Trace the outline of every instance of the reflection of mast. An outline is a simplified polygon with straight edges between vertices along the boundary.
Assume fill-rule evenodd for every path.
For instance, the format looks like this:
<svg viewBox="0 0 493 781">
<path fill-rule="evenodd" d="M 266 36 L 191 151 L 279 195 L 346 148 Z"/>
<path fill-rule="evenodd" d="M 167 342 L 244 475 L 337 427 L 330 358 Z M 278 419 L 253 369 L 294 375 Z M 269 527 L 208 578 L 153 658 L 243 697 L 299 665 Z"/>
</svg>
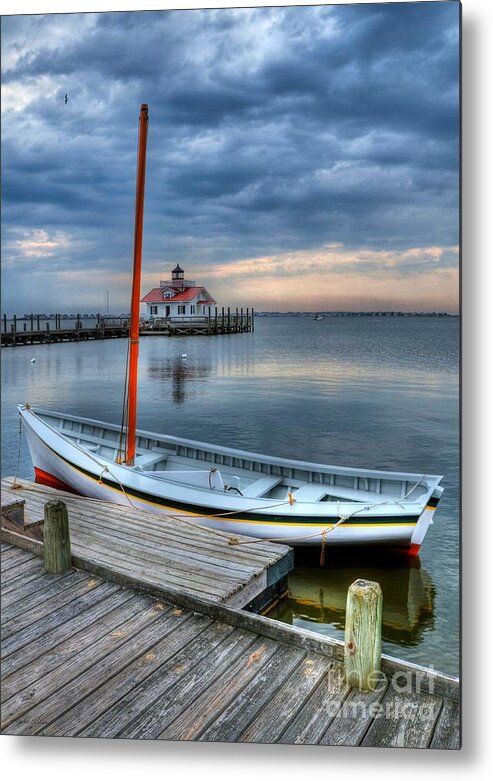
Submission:
<svg viewBox="0 0 493 781">
<path fill-rule="evenodd" d="M 148 366 L 148 375 L 155 379 L 171 380 L 172 384 L 172 398 L 175 403 L 180 404 L 194 391 L 193 385 L 193 381 L 201 380 L 207 378 L 210 373 L 210 365 L 191 365 L 182 358 L 176 357 L 173 359 L 168 359 L 157 365 Z M 163 384 L 163 393 L 168 394 L 169 390 L 169 381 Z"/>
<path fill-rule="evenodd" d="M 189 374 L 187 367 L 184 365 L 182 360 L 177 359 L 174 364 L 172 369 L 173 389 L 173 400 L 177 403 L 183 402 L 185 398 L 185 382 Z M 193 370 L 191 375 L 193 378 Z"/>
<path fill-rule="evenodd" d="M 148 108 L 147 104 L 142 104 L 139 121 L 139 139 L 136 196 L 134 244 L 134 255 L 129 344 L 129 363 L 127 409 L 127 441 L 125 462 L 130 465 L 134 464 L 136 435 L 137 379 L 138 365 L 138 352 L 140 305 L 140 296 L 142 249 L 142 237 L 144 206 L 145 173 L 148 120 Z"/>
</svg>

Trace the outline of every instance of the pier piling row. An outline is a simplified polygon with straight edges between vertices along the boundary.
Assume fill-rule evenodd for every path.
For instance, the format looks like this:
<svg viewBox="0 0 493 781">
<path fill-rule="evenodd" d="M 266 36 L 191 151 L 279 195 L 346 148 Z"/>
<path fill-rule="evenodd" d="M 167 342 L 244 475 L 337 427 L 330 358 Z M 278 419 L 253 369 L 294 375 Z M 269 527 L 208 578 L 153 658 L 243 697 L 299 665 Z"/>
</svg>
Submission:
<svg viewBox="0 0 493 781">
<path fill-rule="evenodd" d="M 32 315 L 21 320 L 14 315 L 10 321 L 3 314 L 2 323 L 1 346 L 16 346 L 63 342 L 73 342 L 102 339 L 125 338 L 129 336 L 129 321 L 125 318 L 105 318 L 100 315 L 90 319 L 97 322 L 89 324 L 78 315 L 72 322 L 72 326 L 66 326 L 60 315 L 56 315 L 50 320 L 42 320 L 39 315 Z M 237 309 L 233 313 L 230 308 L 209 308 L 208 314 L 202 318 L 190 317 L 159 319 L 141 322 L 139 336 L 211 336 L 253 332 L 255 328 L 254 308 Z"/>
</svg>

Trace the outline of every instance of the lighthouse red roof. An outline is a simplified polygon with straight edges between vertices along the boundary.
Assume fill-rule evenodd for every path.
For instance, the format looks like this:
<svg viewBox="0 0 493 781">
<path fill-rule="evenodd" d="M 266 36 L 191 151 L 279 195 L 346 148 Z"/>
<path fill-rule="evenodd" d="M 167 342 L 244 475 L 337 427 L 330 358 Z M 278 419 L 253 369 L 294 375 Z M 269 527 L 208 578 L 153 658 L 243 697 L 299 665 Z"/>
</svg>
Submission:
<svg viewBox="0 0 493 781">
<path fill-rule="evenodd" d="M 164 301 L 173 303 L 178 302 L 184 302 L 192 300 L 200 294 L 204 300 L 202 303 L 214 303 L 207 292 L 204 287 L 194 286 L 183 289 L 168 287 L 162 288 L 158 287 L 154 288 L 141 299 L 141 302 L 146 303 L 159 303 Z M 164 291 L 171 291 L 174 295 L 166 297 L 164 295 Z"/>
</svg>

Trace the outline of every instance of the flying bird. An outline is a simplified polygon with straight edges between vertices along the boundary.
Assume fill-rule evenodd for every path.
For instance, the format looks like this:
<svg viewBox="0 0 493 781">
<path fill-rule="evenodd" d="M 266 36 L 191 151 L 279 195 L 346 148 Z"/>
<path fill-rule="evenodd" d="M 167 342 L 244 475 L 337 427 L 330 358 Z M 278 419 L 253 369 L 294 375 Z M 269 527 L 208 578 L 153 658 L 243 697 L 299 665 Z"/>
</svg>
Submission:
<svg viewBox="0 0 493 781">
<path fill-rule="evenodd" d="M 65 104 L 67 104 L 69 100 L 68 95 L 69 94 L 65 94 L 64 99 Z"/>
</svg>

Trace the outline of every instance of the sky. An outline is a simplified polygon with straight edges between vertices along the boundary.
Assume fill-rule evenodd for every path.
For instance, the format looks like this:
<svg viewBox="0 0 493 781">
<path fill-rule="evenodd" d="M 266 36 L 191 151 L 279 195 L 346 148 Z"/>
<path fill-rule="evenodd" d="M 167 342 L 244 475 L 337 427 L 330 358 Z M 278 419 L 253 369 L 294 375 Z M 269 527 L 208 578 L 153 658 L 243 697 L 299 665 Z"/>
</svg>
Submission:
<svg viewBox="0 0 493 781">
<path fill-rule="evenodd" d="M 459 4 L 434 2 L 103 13 L 46 14 L 2 17 L 2 313 L 105 311 L 108 291 L 113 312 L 128 311 L 130 296 L 138 119 L 141 102 L 150 105 L 144 233 L 142 295 L 160 283 L 178 261 L 188 277 L 204 284 L 221 305 L 283 311 L 349 310 L 458 311 L 459 246 Z"/>
</svg>

